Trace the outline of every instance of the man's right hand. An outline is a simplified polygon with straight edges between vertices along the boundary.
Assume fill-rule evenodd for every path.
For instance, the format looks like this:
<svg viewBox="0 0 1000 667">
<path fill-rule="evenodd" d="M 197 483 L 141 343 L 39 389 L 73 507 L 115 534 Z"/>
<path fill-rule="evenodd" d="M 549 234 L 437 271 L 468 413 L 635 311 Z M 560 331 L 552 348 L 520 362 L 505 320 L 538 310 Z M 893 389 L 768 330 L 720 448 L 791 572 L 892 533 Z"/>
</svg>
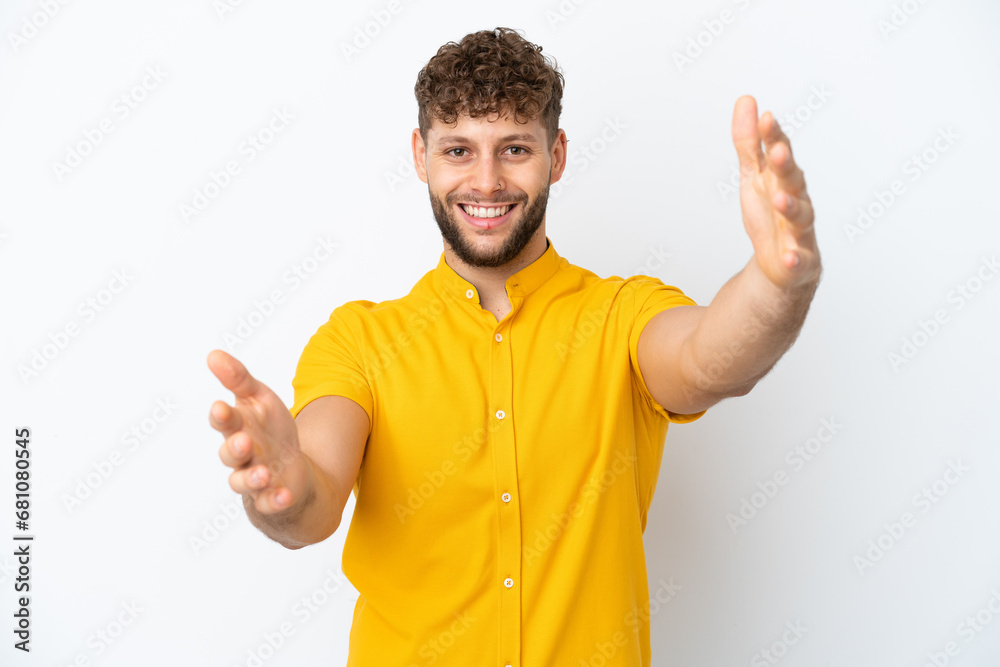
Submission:
<svg viewBox="0 0 1000 667">
<path fill-rule="evenodd" d="M 231 406 L 223 401 L 217 401 L 210 407 L 209 423 L 224 436 L 225 441 L 218 452 L 223 463 L 234 469 L 229 478 L 230 487 L 237 493 L 249 494 L 257 511 L 266 515 L 283 511 L 295 505 L 307 491 L 310 473 L 309 464 L 301 450 L 296 422 L 282 400 L 268 387 L 251 376 L 242 363 L 223 351 L 214 349 L 206 358 L 209 368 L 225 387 L 235 394 L 235 405 Z"/>
</svg>

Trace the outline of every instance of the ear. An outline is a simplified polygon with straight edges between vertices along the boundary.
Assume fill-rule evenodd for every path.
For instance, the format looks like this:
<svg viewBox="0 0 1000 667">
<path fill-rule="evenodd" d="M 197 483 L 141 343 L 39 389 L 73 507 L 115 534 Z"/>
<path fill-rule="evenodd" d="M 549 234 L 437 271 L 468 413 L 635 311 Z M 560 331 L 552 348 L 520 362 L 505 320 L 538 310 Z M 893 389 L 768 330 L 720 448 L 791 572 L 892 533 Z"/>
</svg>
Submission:
<svg viewBox="0 0 1000 667">
<path fill-rule="evenodd" d="M 426 148 L 422 137 L 419 128 L 415 128 L 412 134 L 412 148 L 415 171 L 422 182 L 426 183 L 428 182 L 425 162 Z"/>
<path fill-rule="evenodd" d="M 563 129 L 559 129 L 550 151 L 551 165 L 550 185 L 555 182 L 559 181 L 565 170 L 567 159 L 566 135 Z"/>
</svg>

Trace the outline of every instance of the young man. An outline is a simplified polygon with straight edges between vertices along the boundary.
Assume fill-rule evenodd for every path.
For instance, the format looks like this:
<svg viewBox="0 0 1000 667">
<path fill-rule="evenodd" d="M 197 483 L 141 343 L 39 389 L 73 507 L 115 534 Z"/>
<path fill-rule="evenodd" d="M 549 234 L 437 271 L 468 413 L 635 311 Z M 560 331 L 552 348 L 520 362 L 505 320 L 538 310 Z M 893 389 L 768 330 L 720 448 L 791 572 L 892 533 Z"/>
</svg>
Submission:
<svg viewBox="0 0 1000 667">
<path fill-rule="evenodd" d="M 742 171 L 740 205 L 755 254 L 705 308 L 658 279 L 646 276 L 601 278 L 559 256 L 544 230 L 547 193 L 566 168 L 566 134 L 558 128 L 563 79 L 541 49 L 507 28 L 473 33 L 440 49 L 417 77 L 419 124 L 411 138 L 416 171 L 427 187 L 445 248 L 438 263 L 403 298 L 377 303 L 356 300 L 338 307 L 305 346 L 293 382 L 295 397 L 291 411 L 235 359 L 216 349 L 207 360 L 214 375 L 237 396 L 234 407 L 218 400 L 210 409 L 210 422 L 226 439 L 219 452 L 251 521 L 271 538 L 292 549 L 323 541 L 337 529 L 352 489 L 357 500 L 344 547 L 343 570 L 359 592 L 350 637 L 349 664 L 358 666 L 461 665 L 650 665 L 649 596 L 642 539 L 669 424 L 694 421 L 720 399 L 747 394 L 794 341 L 821 275 L 811 205 L 787 139 L 769 113 L 758 119 L 754 98 L 738 99 L 731 128 Z"/>
</svg>

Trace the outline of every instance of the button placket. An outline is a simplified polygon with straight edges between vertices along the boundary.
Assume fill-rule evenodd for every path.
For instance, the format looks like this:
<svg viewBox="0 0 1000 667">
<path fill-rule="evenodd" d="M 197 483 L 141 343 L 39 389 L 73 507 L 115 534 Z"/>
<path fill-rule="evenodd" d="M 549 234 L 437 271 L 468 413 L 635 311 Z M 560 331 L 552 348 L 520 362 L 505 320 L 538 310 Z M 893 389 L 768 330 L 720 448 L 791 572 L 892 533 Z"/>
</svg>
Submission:
<svg viewBox="0 0 1000 667">
<path fill-rule="evenodd" d="M 493 335 L 495 343 L 491 346 L 490 383 L 490 397 L 493 408 L 491 438 L 498 501 L 497 506 L 499 531 L 498 540 L 498 563 L 502 585 L 499 589 L 500 653 L 499 658 L 520 655 L 521 621 L 521 603 L 520 586 L 514 586 L 521 574 L 521 534 L 519 508 L 516 498 L 517 480 L 516 445 L 512 405 L 513 393 L 513 366 L 509 336 L 510 318 L 516 316 L 519 303 L 512 295 L 512 310 L 501 326 L 507 328 L 506 336 L 495 329 Z"/>
</svg>

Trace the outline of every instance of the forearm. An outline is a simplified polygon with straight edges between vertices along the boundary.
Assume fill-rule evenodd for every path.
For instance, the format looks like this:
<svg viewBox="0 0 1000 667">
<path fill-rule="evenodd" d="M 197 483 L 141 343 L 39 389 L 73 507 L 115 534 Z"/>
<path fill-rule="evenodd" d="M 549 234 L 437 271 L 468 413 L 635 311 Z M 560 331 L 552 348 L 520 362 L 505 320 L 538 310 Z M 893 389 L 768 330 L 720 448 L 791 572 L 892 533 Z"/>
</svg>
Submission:
<svg viewBox="0 0 1000 667">
<path fill-rule="evenodd" d="M 793 289 L 783 289 L 776 286 L 766 277 L 754 256 L 747 265 L 721 288 L 686 341 L 684 357 L 687 361 L 688 383 L 702 392 L 721 397 L 745 395 L 775 364 L 795 340 L 800 330 L 819 281 L 819 275 L 812 281 Z"/>
<path fill-rule="evenodd" d="M 290 549 L 296 549 L 320 542 L 333 534 L 339 525 L 344 507 L 339 506 L 332 485 L 318 466 L 305 453 L 300 453 L 307 465 L 308 472 L 306 488 L 301 497 L 295 504 L 283 511 L 272 514 L 262 514 L 255 508 L 252 497 L 248 494 L 243 494 L 243 504 L 251 523 L 273 540 Z"/>
</svg>

